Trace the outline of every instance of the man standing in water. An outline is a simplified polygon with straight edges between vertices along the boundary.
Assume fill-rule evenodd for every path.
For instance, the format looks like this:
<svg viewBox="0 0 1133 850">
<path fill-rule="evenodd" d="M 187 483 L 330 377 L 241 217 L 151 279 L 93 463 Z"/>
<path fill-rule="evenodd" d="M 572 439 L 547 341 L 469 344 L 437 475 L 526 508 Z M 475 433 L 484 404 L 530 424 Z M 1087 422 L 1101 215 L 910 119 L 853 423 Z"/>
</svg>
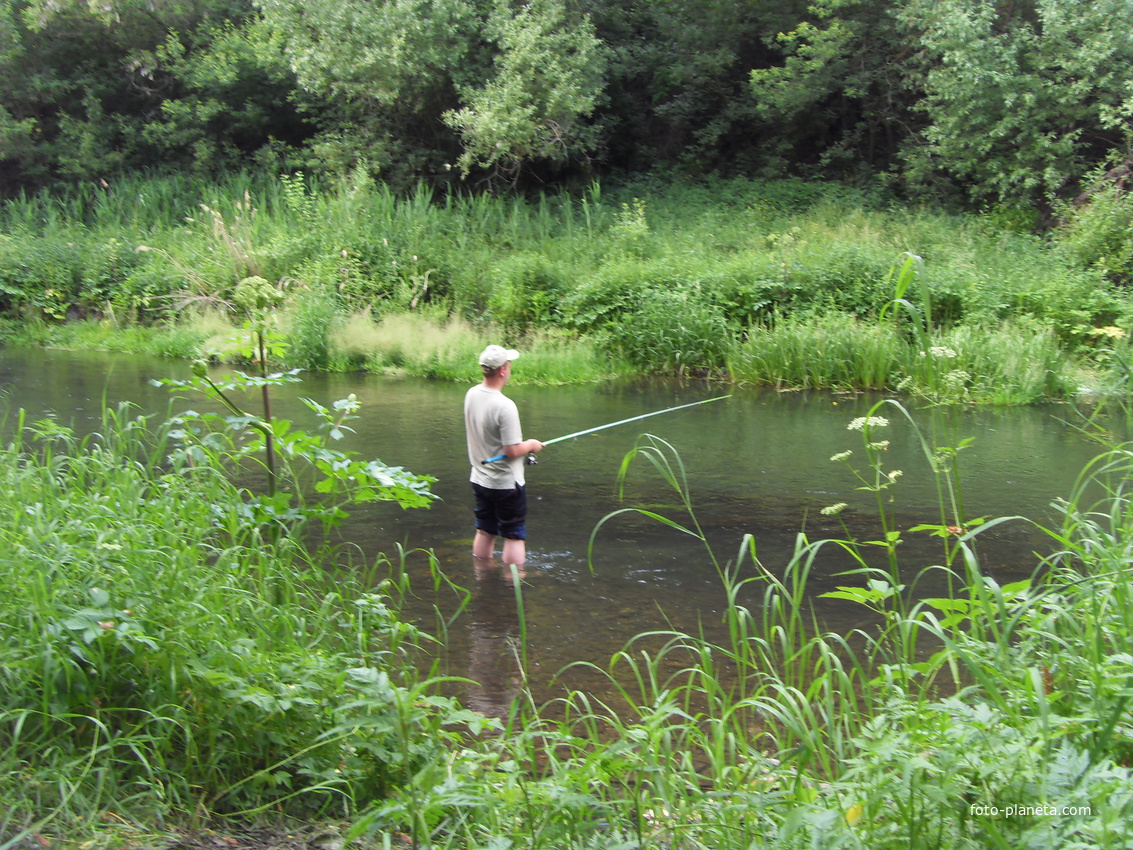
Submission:
<svg viewBox="0 0 1133 850">
<path fill-rule="evenodd" d="M 511 377 L 511 362 L 519 356 L 518 351 L 490 344 L 480 355 L 479 362 L 483 375 L 481 383 L 469 389 L 465 397 L 464 412 L 472 485 L 476 501 L 476 529 L 473 545 L 473 556 L 484 561 L 493 559 L 495 539 L 498 535 L 504 538 L 502 558 L 504 564 L 524 565 L 526 556 L 526 495 L 524 469 L 526 454 L 540 452 L 545 444 L 535 439 L 523 440 L 517 406 L 501 392 Z M 504 454 L 504 459 L 485 464 L 482 460 Z"/>
</svg>

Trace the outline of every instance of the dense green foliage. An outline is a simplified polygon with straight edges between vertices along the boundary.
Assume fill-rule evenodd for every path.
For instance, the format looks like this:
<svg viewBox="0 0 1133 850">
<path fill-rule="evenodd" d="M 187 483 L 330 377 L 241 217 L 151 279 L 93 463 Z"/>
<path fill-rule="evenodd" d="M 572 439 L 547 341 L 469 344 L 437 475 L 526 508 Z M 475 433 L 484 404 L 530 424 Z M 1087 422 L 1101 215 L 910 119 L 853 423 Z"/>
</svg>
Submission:
<svg viewBox="0 0 1133 850">
<path fill-rule="evenodd" d="M 905 197 L 929 197 L 1023 209 L 1078 194 L 1091 170 L 1127 156 L 1131 102 L 1126 82 L 1133 74 L 1130 0 L 1079 3 L 1074 0 L 920 0 L 781 2 L 726 0 L 703 3 L 570 0 L 188 0 L 155 4 L 141 0 L 8 0 L 0 8 L 0 160 L 5 166 L 4 189 L 113 182 L 133 171 L 193 170 L 205 176 L 258 164 L 337 177 L 359 168 L 405 188 L 423 179 L 435 187 L 473 184 L 540 186 L 609 174 L 679 173 L 687 175 L 801 176 L 854 182 L 880 177 Z"/>
<path fill-rule="evenodd" d="M 980 562 L 980 538 L 1008 520 L 966 517 L 954 448 L 923 442 L 924 469 L 887 467 L 887 418 L 907 415 L 899 405 L 883 403 L 848 424 L 847 449 L 830 460 L 848 471 L 831 489 L 864 489 L 878 500 L 877 539 L 809 540 L 802 534 L 789 564 L 763 563 L 750 536 L 728 562 L 705 549 L 705 566 L 720 576 L 729 638 L 720 646 L 680 632 L 643 635 L 609 657 L 610 701 L 575 690 L 544 706 L 523 694 L 503 721 L 484 719 L 437 694 L 441 681 L 413 673 L 413 648 L 425 637 L 397 618 L 395 601 L 406 591 L 397 562 L 360 570 L 338 562 L 343 553 L 307 551 L 294 537 L 266 541 L 240 512 L 241 494 L 211 465 L 169 466 L 169 433 L 123 411 L 107 412 L 98 434 L 82 439 L 51 421 L 15 423 L 0 459 L 6 514 L 2 566 L 10 592 L 0 602 L 0 842 L 150 843 L 149 832 L 187 828 L 215 815 L 320 816 L 388 848 L 404 833 L 419 847 L 681 848 L 820 847 L 1125 847 L 1133 810 L 1128 645 L 1133 615 L 1128 556 L 1132 457 L 1126 446 L 1112 446 L 1091 465 L 1062 506 L 1064 523 L 1047 529 L 1051 555 L 1037 556 L 1033 578 L 1003 585 Z M 823 634 L 808 614 L 811 572 L 821 551 L 835 545 L 858 563 L 827 595 L 863 605 L 863 626 L 851 634 Z M 670 486 L 684 513 L 641 512 L 703 540 L 678 453 L 647 434 L 624 462 L 619 480 L 631 500 L 630 468 L 647 460 Z M 935 475 L 941 495 L 939 515 L 910 530 L 893 524 L 903 475 Z M 907 563 L 901 536 L 928 533 L 941 540 L 937 567 Z M 921 594 L 920 580 L 944 572 L 947 594 Z M 523 584 L 517 581 L 516 604 L 523 617 Z"/>
<path fill-rule="evenodd" d="M 438 198 L 423 187 L 406 199 L 362 176 L 336 183 L 246 176 L 217 185 L 188 178 L 126 180 L 112 188 L 8 201 L 0 215 L 0 303 L 21 342 L 115 347 L 246 365 L 253 356 L 240 341 L 240 281 L 260 279 L 275 292 L 268 360 L 284 369 L 366 369 L 463 379 L 474 378 L 474 354 L 490 339 L 505 337 L 536 354 L 528 380 L 592 380 L 629 371 L 714 377 L 780 386 L 861 387 L 906 391 L 939 400 L 1025 403 L 1102 386 L 1117 357 L 1126 356 L 1133 306 L 1122 284 L 1130 266 L 1131 246 L 1123 226 L 1133 215 L 1126 197 L 1111 188 L 1083 207 L 1067 207 L 1058 237 L 1042 238 L 1013 230 L 1011 219 L 891 208 L 869 193 L 795 181 L 761 182 L 641 183 L 606 192 L 595 182 L 582 195 L 544 194 L 531 200 L 478 196 Z"/>
<path fill-rule="evenodd" d="M 269 806 L 304 814 L 339 812 L 365 798 L 378 799 L 444 741 L 435 718 L 456 719 L 415 677 L 401 678 L 418 632 L 395 617 L 389 604 L 400 592 L 396 583 L 378 584 L 371 569 L 351 570 L 329 582 L 324 571 L 332 553 L 311 553 L 289 536 L 266 535 L 248 516 L 244 494 L 201 452 L 190 458 L 174 450 L 172 425 L 157 426 L 123 409 L 107 412 L 98 433 L 82 438 L 52 421 L 7 421 L 8 438 L 0 462 L 5 507 L 12 519 L 3 532 L 2 572 L 5 578 L 0 659 L 0 841 L 27 830 L 67 833 L 98 822 L 102 812 L 156 825 L 169 813 L 254 811 Z"/>
</svg>

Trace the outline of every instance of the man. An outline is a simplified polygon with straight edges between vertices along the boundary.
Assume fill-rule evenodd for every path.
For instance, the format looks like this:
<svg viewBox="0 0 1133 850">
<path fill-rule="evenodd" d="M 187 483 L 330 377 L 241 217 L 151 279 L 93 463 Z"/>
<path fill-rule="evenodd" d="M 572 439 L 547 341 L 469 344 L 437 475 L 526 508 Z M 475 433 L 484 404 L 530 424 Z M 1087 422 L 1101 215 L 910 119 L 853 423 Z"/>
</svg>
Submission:
<svg viewBox="0 0 1133 850">
<path fill-rule="evenodd" d="M 526 495 L 524 469 L 526 454 L 540 452 L 545 444 L 535 439 L 523 440 L 517 406 L 501 392 L 511 377 L 511 362 L 519 356 L 518 351 L 490 344 L 480 355 L 479 362 L 483 375 L 481 383 L 469 389 L 465 397 L 464 411 L 472 486 L 476 500 L 476 531 L 473 544 L 473 556 L 485 560 L 492 560 L 496 536 L 504 537 L 502 555 L 503 563 L 522 567 L 526 557 Z M 505 458 L 486 464 L 481 461 L 503 454 Z"/>
</svg>

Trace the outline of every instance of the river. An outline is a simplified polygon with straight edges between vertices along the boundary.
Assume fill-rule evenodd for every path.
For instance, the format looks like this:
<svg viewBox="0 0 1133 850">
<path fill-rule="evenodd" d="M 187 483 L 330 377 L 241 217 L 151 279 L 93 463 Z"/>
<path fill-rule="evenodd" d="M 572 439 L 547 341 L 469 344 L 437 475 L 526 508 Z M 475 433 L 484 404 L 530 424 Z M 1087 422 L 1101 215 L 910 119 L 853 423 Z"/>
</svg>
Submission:
<svg viewBox="0 0 1133 850">
<path fill-rule="evenodd" d="M 833 455 L 851 449 L 855 463 L 864 456 L 861 435 L 847 426 L 883 398 L 873 394 L 786 392 L 684 381 L 642 380 L 564 388 L 524 385 L 521 358 L 507 392 L 519 405 L 526 436 L 546 440 L 649 412 L 732 392 L 729 399 L 605 430 L 548 447 L 529 470 L 529 558 L 523 582 L 526 676 L 539 700 L 556 694 L 555 674 L 577 661 L 603 667 L 637 633 L 673 628 L 722 637 L 723 589 L 707 547 L 721 565 L 735 561 L 745 534 L 753 535 L 760 561 L 770 572 L 782 571 L 802 531 L 812 540 L 846 536 L 842 521 L 861 540 L 876 539 L 879 529 L 877 502 Z M 481 681 L 464 696 L 473 707 L 496 714 L 518 687 L 513 651 L 520 633 L 513 588 L 498 571 L 476 571 L 471 557 L 472 517 L 461 409 L 466 384 L 356 374 L 306 375 L 302 383 L 273 390 L 274 414 L 303 427 L 313 423 L 301 397 L 326 404 L 354 392 L 362 403 L 361 417 L 339 448 L 435 477 L 438 502 L 428 510 L 404 511 L 388 503 L 358 507 L 341 530 L 341 539 L 368 560 L 405 550 L 415 592 L 405 614 L 444 638 L 441 670 Z M 899 551 L 904 579 L 941 560 L 941 542 L 909 527 L 939 520 L 936 485 L 920 444 L 920 435 L 943 447 L 972 442 L 958 454 L 966 517 L 1024 516 L 1041 525 L 1059 522 L 1051 503 L 1069 493 L 1081 468 L 1099 452 L 1071 423 L 1074 411 L 1067 404 L 1003 409 L 967 407 L 921 409 L 904 399 L 912 424 L 896 406 L 877 411 L 891 423 L 873 435 L 890 443 L 882 456 L 886 472 L 898 471 L 886 506 L 905 535 Z M 169 391 L 151 386 L 151 378 L 187 376 L 185 363 L 120 355 L 0 349 L 0 383 L 10 409 L 25 408 L 32 418 L 51 415 L 81 431 L 98 423 L 102 406 L 131 402 L 139 412 L 162 415 L 170 408 Z M 602 524 L 589 554 L 592 533 L 604 518 L 624 508 L 645 508 L 687 525 L 677 496 L 641 457 L 631 465 L 623 501 L 615 487 L 620 462 L 646 432 L 673 445 L 687 478 L 690 501 L 707 543 L 639 513 L 621 513 Z M 980 539 L 981 567 L 1002 582 L 1031 575 L 1047 543 L 1035 526 L 1021 521 L 1002 524 Z M 862 579 L 835 575 L 854 564 L 832 548 L 819 561 L 810 589 L 815 612 L 825 627 L 844 632 L 866 620 L 860 607 L 818 598 L 821 592 Z M 602 676 L 580 667 L 564 679 L 573 686 L 602 690 Z M 467 600 L 445 583 L 436 591 L 429 568 L 430 556 L 450 580 L 470 593 Z M 941 577 L 925 579 L 917 592 L 938 593 Z M 841 501 L 848 505 L 839 517 L 823 515 L 822 508 Z"/>
</svg>

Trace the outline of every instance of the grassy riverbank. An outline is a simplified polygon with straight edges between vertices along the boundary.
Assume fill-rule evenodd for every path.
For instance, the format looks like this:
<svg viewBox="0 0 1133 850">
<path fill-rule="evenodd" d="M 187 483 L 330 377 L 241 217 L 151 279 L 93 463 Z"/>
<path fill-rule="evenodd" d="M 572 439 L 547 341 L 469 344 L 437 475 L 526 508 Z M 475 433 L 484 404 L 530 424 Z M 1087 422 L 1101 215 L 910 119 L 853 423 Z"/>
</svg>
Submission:
<svg viewBox="0 0 1133 850">
<path fill-rule="evenodd" d="M 30 344 L 105 348 L 182 357 L 241 358 L 229 340 L 242 321 L 231 295 L 241 278 L 260 276 L 285 292 L 275 349 L 281 366 L 320 370 L 363 369 L 466 379 L 470 356 L 488 340 L 505 340 L 532 353 L 530 381 L 588 381 L 631 372 L 708 375 L 727 380 L 787 387 L 854 387 L 902 391 L 938 400 L 1017 403 L 1074 395 L 1084 387 L 1103 393 L 1124 376 L 1133 305 L 1109 268 L 1105 246 L 1069 226 L 1045 239 L 1018 232 L 1015 219 L 894 208 L 877 194 L 798 182 L 675 185 L 651 183 L 536 198 L 397 196 L 365 179 L 331 186 L 310 185 L 301 179 L 242 177 L 217 185 L 177 179 L 129 180 L 106 189 L 8 201 L 0 212 L 0 299 L 7 340 Z"/>
<path fill-rule="evenodd" d="M 399 834 L 420 847 L 672 848 L 823 847 L 1125 847 L 1133 814 L 1133 727 L 1129 714 L 1133 599 L 1128 579 L 1132 453 L 1112 446 L 1086 472 L 1063 506 L 1063 524 L 1049 529 L 1050 555 L 1036 556 L 1034 578 L 1003 587 L 982 570 L 980 534 L 1006 520 L 966 518 L 950 448 L 924 444 L 921 469 L 887 468 L 887 423 L 905 412 L 891 401 L 846 425 L 846 451 L 831 459 L 832 476 L 848 474 L 876 496 L 880 520 L 876 540 L 811 541 L 802 536 L 788 564 L 763 563 L 753 539 L 725 559 L 705 549 L 705 566 L 718 572 L 731 639 L 716 646 L 695 635 L 647 636 L 612 654 L 608 672 L 616 701 L 572 691 L 545 707 L 522 695 L 504 724 L 466 712 L 415 669 L 414 646 L 429 639 L 397 619 L 397 601 L 406 590 L 397 559 L 346 566 L 346 552 L 310 551 L 293 536 L 268 535 L 248 522 L 247 499 L 201 454 L 192 465 L 170 464 L 168 427 L 110 411 L 95 436 L 79 439 L 53 422 L 8 422 L 11 438 L 0 454 L 0 500 L 7 515 L 0 564 L 8 591 L 0 602 L 0 846 L 161 846 L 175 832 L 211 826 L 223 832 L 251 818 L 352 830 L 378 847 L 403 846 Z M 858 602 L 874 627 L 848 635 L 813 633 L 807 605 L 810 564 L 823 546 L 884 553 L 882 564 L 842 576 L 841 597 Z M 897 531 L 888 521 L 903 476 L 934 475 L 941 494 L 940 513 L 918 530 Z M 668 519 L 700 535 L 676 450 L 646 437 L 627 465 L 653 465 L 688 511 Z M 936 534 L 941 542 L 937 566 L 902 561 L 901 533 Z M 948 595 L 911 602 L 919 575 L 944 571 L 950 576 Z M 751 611 L 735 602 L 759 588 L 763 604 Z"/>
</svg>

